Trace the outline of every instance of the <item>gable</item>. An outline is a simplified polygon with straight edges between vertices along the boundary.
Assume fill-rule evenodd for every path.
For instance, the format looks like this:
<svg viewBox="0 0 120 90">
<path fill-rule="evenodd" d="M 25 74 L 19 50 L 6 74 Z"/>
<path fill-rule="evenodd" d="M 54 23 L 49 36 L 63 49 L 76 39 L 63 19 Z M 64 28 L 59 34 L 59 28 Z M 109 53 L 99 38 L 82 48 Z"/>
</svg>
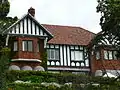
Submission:
<svg viewBox="0 0 120 90">
<path fill-rule="evenodd" d="M 32 17 L 28 12 L 28 14 L 23 17 L 23 18 L 19 20 L 8 28 L 6 28 L 8 29 L 4 31 L 3 34 L 15 35 L 18 36 L 18 35 L 25 36 L 25 35 L 28 36 L 33 36 L 48 37 L 50 39 L 53 37 L 52 34 L 41 25 L 40 26 L 39 22 L 36 22 L 38 21 L 33 18 L 35 17 Z"/>
</svg>

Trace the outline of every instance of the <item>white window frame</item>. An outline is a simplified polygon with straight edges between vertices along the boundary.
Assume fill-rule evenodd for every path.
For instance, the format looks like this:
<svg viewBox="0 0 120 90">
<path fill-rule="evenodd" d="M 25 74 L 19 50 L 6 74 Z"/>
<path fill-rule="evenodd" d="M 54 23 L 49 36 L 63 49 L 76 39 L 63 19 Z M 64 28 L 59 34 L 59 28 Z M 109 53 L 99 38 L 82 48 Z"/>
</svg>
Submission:
<svg viewBox="0 0 120 90">
<path fill-rule="evenodd" d="M 84 61 L 84 58 L 83 51 L 75 50 L 71 50 L 71 60 L 74 61 Z M 79 55 L 81 56 L 78 56 Z M 79 59 L 78 60 L 78 58 L 79 58 Z"/>
<path fill-rule="evenodd" d="M 116 60 L 118 58 L 114 55 L 118 52 L 114 50 L 104 50 L 104 59 L 109 60 Z"/>
<path fill-rule="evenodd" d="M 33 50 L 33 42 L 32 40 L 23 40 L 22 43 L 22 51 L 27 51 L 32 52 Z M 31 46 L 32 48 L 30 49 L 29 50 L 30 44 L 31 41 Z M 25 42 L 27 45 L 25 49 Z"/>
</svg>

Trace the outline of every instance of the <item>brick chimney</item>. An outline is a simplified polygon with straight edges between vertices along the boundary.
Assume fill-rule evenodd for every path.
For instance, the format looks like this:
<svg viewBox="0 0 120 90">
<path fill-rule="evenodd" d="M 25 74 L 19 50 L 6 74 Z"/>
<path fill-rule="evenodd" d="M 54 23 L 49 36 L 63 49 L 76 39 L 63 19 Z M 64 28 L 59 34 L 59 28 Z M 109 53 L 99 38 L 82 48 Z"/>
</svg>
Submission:
<svg viewBox="0 0 120 90">
<path fill-rule="evenodd" d="M 34 18 L 35 14 L 35 9 L 31 7 L 32 8 L 28 9 L 28 13 L 30 13 Z"/>
</svg>

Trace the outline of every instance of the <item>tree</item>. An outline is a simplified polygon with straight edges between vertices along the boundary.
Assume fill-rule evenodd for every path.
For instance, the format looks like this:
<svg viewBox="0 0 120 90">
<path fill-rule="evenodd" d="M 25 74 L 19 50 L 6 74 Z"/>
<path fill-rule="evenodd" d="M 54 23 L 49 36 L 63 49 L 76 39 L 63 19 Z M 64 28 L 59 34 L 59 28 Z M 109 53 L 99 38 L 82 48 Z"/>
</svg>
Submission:
<svg viewBox="0 0 120 90">
<path fill-rule="evenodd" d="M 9 62 L 9 57 L 10 59 L 9 55 L 10 49 L 7 47 L 5 47 L 6 40 L 6 36 L 8 35 L 2 35 L 2 31 L 3 31 L 7 28 L 17 20 L 17 17 L 11 18 L 13 17 L 7 17 L 8 13 L 9 13 L 10 3 L 9 4 L 8 0 L 0 0 L 0 90 L 7 90 L 5 89 L 6 87 L 6 71 L 8 70 Z"/>
<path fill-rule="evenodd" d="M 102 29 L 102 33 L 103 31 L 104 33 L 100 35 L 103 35 L 112 34 L 110 35 L 109 36 L 108 40 L 112 45 L 112 42 L 114 38 L 112 38 L 113 35 L 116 39 L 116 42 L 115 42 L 119 47 L 120 43 L 120 0 L 98 0 L 97 12 L 100 13 L 101 13 L 100 24 Z"/>
<path fill-rule="evenodd" d="M 97 12 L 100 13 L 101 13 L 100 23 L 102 30 L 98 35 L 97 34 L 94 40 L 93 40 L 96 46 L 100 44 L 98 43 L 102 43 L 100 45 L 102 44 L 103 46 L 107 45 L 107 47 L 110 46 L 110 49 L 112 45 L 112 49 L 113 48 L 118 51 L 117 56 L 119 59 L 120 57 L 120 53 L 119 55 L 120 51 L 120 0 L 98 0 Z M 112 63 L 110 63 L 115 70 L 116 70 L 116 69 Z M 119 73 L 116 71 L 118 73 L 119 77 L 120 77 Z"/>
</svg>

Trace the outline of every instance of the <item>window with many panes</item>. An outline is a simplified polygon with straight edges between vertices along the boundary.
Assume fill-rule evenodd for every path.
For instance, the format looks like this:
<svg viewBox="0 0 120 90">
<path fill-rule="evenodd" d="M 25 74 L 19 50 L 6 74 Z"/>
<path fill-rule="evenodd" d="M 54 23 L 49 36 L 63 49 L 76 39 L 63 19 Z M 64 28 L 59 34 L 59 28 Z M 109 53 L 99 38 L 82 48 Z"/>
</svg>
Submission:
<svg viewBox="0 0 120 90">
<path fill-rule="evenodd" d="M 24 41 L 22 41 L 22 50 L 25 51 L 33 51 L 33 41 L 29 40 L 30 41 L 26 40 Z"/>
<path fill-rule="evenodd" d="M 59 60 L 59 49 L 48 49 L 47 52 L 48 60 Z"/>
<path fill-rule="evenodd" d="M 83 61 L 84 60 L 83 55 L 83 51 L 71 50 L 71 60 L 76 61 Z"/>
<path fill-rule="evenodd" d="M 113 59 L 117 59 L 117 55 L 116 57 L 117 53 L 117 51 L 111 50 L 104 50 L 104 59 L 109 59 L 109 60 Z"/>
</svg>

